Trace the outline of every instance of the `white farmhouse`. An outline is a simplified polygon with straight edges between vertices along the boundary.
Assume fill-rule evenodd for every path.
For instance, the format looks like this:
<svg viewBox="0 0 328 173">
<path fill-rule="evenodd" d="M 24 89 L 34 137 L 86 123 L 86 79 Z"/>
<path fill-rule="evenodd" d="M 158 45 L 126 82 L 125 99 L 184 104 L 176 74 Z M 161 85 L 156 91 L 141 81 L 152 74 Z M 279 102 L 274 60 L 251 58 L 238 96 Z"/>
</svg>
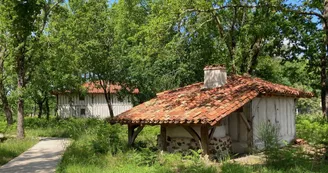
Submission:
<svg viewBox="0 0 328 173">
<path fill-rule="evenodd" d="M 88 117 L 105 118 L 110 116 L 109 109 L 105 98 L 103 89 L 97 86 L 90 82 L 88 82 L 82 85 L 86 90 L 86 94 L 79 94 L 67 92 L 63 93 L 56 93 L 57 103 L 58 108 L 57 112 L 59 116 L 64 117 L 68 117 L 72 116 L 77 117 Z M 119 99 L 117 93 L 122 87 L 118 85 L 112 85 L 109 87 L 111 95 L 111 100 L 113 111 L 115 116 L 123 112 L 132 108 L 133 106 L 130 96 L 125 97 L 123 100 Z M 133 91 L 134 94 L 139 93 L 137 89 Z"/>
</svg>

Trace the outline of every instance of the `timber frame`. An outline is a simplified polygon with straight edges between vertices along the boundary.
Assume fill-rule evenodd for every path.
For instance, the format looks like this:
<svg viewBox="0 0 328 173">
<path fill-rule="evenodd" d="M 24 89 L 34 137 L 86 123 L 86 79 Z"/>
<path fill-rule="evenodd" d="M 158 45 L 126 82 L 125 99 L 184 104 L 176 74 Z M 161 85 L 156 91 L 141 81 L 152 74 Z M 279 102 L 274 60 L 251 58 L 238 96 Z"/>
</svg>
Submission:
<svg viewBox="0 0 328 173">
<path fill-rule="evenodd" d="M 128 124 L 128 145 L 131 146 L 134 144 L 135 140 L 138 135 L 142 130 L 144 127 L 145 126 L 135 125 Z"/>
<path fill-rule="evenodd" d="M 201 148 L 203 152 L 203 155 L 208 155 L 209 153 L 209 142 L 212 138 L 215 131 L 215 127 L 211 127 L 208 125 L 201 125 L 200 137 L 197 133 L 192 127 L 188 126 L 180 126 L 182 127 L 192 136 L 199 145 Z M 161 150 L 163 151 L 167 151 L 167 143 L 166 138 L 167 140 L 166 130 L 167 126 L 163 125 L 161 125 L 160 136 L 161 146 Z"/>
<path fill-rule="evenodd" d="M 177 126 L 179 126 L 184 128 L 192 137 L 200 147 L 203 155 L 208 155 L 209 153 L 209 144 L 211 140 L 212 139 L 216 129 L 216 126 L 211 126 L 208 124 L 203 124 L 199 125 L 200 127 L 200 133 L 198 134 L 193 127 L 186 124 L 181 124 Z M 247 128 L 247 144 L 250 152 L 253 145 L 253 134 L 252 121 L 253 117 L 251 115 L 250 110 L 246 108 L 247 109 L 240 109 L 235 112 L 238 116 L 238 121 L 240 121 L 240 123 L 244 123 Z M 146 124 L 128 124 L 128 145 L 132 147 L 134 143 L 136 138 L 143 129 L 145 125 Z M 161 144 L 161 148 L 159 148 L 163 151 L 167 151 L 167 129 L 171 126 L 164 124 L 160 124 L 160 133 L 159 140 Z"/>
<path fill-rule="evenodd" d="M 201 125 L 200 133 L 200 137 L 197 133 L 192 127 L 188 126 L 183 126 L 184 129 L 194 138 L 196 142 L 198 142 L 202 150 L 204 156 L 209 154 L 209 142 L 212 138 L 215 130 L 215 127 L 211 127 L 211 129 L 209 125 Z M 210 134 L 209 132 L 210 130 Z"/>
</svg>

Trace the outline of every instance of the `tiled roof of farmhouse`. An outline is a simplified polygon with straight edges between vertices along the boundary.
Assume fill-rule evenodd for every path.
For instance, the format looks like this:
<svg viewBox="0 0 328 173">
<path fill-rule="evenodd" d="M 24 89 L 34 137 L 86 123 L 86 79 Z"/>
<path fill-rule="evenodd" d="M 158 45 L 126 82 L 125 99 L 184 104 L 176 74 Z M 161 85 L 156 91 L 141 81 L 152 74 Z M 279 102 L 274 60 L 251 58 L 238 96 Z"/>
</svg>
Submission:
<svg viewBox="0 0 328 173">
<path fill-rule="evenodd" d="M 103 94 L 104 92 L 100 85 L 99 86 L 99 82 L 87 82 L 82 85 L 82 86 L 85 90 L 86 88 L 86 92 L 92 94 Z M 122 89 L 122 86 L 120 85 L 114 84 L 116 85 L 111 84 L 107 89 L 110 89 L 110 93 L 116 93 Z M 51 93 L 56 95 L 58 94 L 69 93 L 73 92 L 69 90 L 68 90 L 63 92 L 54 91 Z M 134 89 L 132 93 L 134 94 L 138 94 L 139 92 L 139 90 L 138 89 Z M 127 90 L 129 90 L 128 87 Z"/>
<path fill-rule="evenodd" d="M 297 89 L 269 82 L 261 79 L 244 76 L 235 75 L 228 77 L 227 82 L 224 86 L 206 90 L 202 89 L 204 83 L 197 83 L 176 89 L 167 91 L 157 94 L 157 97 L 135 107 L 119 115 L 110 121 L 115 123 L 132 124 L 207 124 L 214 125 L 217 123 L 223 118 L 235 111 L 254 98 L 260 95 L 265 96 L 278 96 L 293 97 L 297 98 L 302 97 L 312 97 L 313 93 L 304 92 Z"/>
<path fill-rule="evenodd" d="M 96 85 L 92 82 L 87 82 L 83 84 L 83 87 L 87 89 L 87 93 L 97 94 L 98 93 L 104 93 L 103 89 L 101 88 L 97 82 L 96 81 Z M 110 85 L 109 90 L 110 88 L 110 93 L 116 93 L 122 89 L 122 86 L 115 84 L 117 85 Z M 135 94 L 139 93 L 139 90 L 138 89 L 134 89 L 133 93 Z"/>
</svg>

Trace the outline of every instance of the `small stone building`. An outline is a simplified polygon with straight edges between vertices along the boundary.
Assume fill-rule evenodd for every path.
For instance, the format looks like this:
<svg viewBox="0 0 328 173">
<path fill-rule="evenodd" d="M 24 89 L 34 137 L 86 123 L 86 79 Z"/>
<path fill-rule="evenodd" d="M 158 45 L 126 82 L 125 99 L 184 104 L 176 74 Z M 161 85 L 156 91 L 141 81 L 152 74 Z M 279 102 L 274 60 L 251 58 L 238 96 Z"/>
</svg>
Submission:
<svg viewBox="0 0 328 173">
<path fill-rule="evenodd" d="M 161 125 L 161 133 L 158 138 L 158 146 L 163 150 L 171 152 L 201 148 L 204 154 L 218 155 L 229 152 L 238 153 L 244 153 L 249 151 L 253 148 L 262 148 L 262 143 L 258 138 L 259 127 L 262 123 L 269 122 L 279 127 L 280 131 L 280 138 L 290 143 L 295 137 L 295 107 L 297 98 L 304 97 L 313 97 L 312 93 L 305 92 L 286 86 L 272 83 L 261 79 L 248 76 L 233 75 L 228 77 L 224 66 L 207 66 L 204 70 L 204 82 L 198 83 L 175 89 L 158 93 L 156 98 L 152 99 L 125 112 L 110 120 L 113 123 L 127 124 L 129 129 L 129 144 L 132 144 L 139 133 L 145 125 Z"/>
</svg>

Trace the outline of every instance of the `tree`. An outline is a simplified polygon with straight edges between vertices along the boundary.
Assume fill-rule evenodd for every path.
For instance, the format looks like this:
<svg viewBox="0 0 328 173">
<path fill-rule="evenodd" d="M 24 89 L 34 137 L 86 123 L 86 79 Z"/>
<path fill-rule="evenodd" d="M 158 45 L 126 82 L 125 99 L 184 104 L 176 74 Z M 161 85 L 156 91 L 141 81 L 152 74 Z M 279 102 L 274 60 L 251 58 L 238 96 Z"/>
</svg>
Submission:
<svg viewBox="0 0 328 173">
<path fill-rule="evenodd" d="M 4 45 L 3 48 L 0 44 L 0 94 L 1 104 L 3 108 L 6 117 L 7 123 L 7 125 L 12 125 L 13 123 L 12 111 L 9 103 L 7 97 L 7 93 L 8 95 L 5 85 L 6 74 L 5 65 L 5 60 L 6 60 L 8 56 L 7 47 L 6 49 Z M 0 33 L 2 33 L 1 31 Z"/>
<path fill-rule="evenodd" d="M 1 0 L 0 6 L 4 21 L 3 24 L 6 29 L 4 32 L 8 34 L 10 47 L 10 54 L 13 61 L 17 76 L 17 89 L 18 95 L 17 108 L 18 112 L 17 119 L 17 138 L 24 138 L 24 92 L 26 85 L 29 81 L 33 74 L 33 67 L 38 65 L 38 63 L 42 60 L 34 58 L 33 54 L 35 49 L 38 45 L 40 38 L 43 34 L 45 28 L 50 14 L 53 8 L 57 6 L 59 2 L 36 0 L 25 0 L 21 1 L 17 0 L 12 1 L 10 0 Z"/>
<path fill-rule="evenodd" d="M 328 0 L 322 1 L 302 1 L 298 4 L 294 4 L 290 3 L 285 6 L 280 6 L 278 9 L 282 11 L 285 17 L 289 21 L 286 28 L 286 25 L 281 33 L 282 37 L 283 35 L 287 41 L 289 46 L 285 49 L 281 49 L 279 54 L 287 60 L 302 59 L 309 62 L 310 69 L 316 73 L 319 69 L 320 77 L 320 85 L 319 87 L 321 91 L 321 106 L 323 115 L 327 115 L 326 99 L 327 91 L 327 87 L 326 83 L 327 79 L 328 34 Z"/>
<path fill-rule="evenodd" d="M 5 81 L 7 77 L 8 73 L 8 68 L 5 68 L 5 62 L 8 61 L 9 51 L 8 38 L 8 34 L 6 34 L 5 21 L 5 17 L 3 13 L 0 13 L 0 93 L 1 105 L 4 111 L 6 117 L 7 123 L 7 125 L 9 125 L 13 124 L 13 120 L 11 107 L 8 101 L 7 94 L 6 86 L 5 85 Z M 0 4 L 0 9 L 1 11 L 2 7 Z"/>
</svg>

